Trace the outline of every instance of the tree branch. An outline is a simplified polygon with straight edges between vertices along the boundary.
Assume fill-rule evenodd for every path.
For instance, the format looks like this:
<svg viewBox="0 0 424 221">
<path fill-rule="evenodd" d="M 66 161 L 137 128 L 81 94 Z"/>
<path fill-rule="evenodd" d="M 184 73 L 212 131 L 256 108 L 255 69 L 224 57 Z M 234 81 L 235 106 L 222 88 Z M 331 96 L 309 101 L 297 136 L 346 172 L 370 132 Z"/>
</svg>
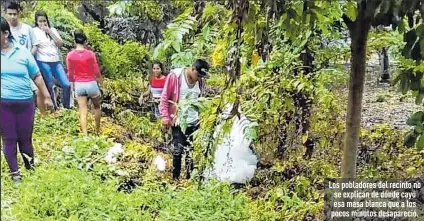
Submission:
<svg viewBox="0 0 424 221">
<path fill-rule="evenodd" d="M 345 14 L 343 14 L 342 18 L 344 22 L 347 26 L 349 30 L 350 31 L 354 30 L 353 29 L 354 23 L 354 21 L 353 21 Z"/>
</svg>

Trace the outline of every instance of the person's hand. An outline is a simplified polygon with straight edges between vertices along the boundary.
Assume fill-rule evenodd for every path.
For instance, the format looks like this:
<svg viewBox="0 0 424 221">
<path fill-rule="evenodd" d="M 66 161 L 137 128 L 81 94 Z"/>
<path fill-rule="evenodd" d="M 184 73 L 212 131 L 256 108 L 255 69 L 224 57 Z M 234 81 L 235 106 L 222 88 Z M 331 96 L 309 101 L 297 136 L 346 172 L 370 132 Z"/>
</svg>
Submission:
<svg viewBox="0 0 424 221">
<path fill-rule="evenodd" d="M 143 95 L 141 95 L 138 100 L 139 104 L 142 105 L 143 103 L 144 98 Z"/>
<path fill-rule="evenodd" d="M 73 96 L 74 99 L 78 98 L 77 97 L 76 93 L 75 92 L 75 83 L 73 82 L 71 82 L 71 92 Z"/>
<path fill-rule="evenodd" d="M 100 78 L 96 78 L 97 83 L 100 89 L 102 86 L 102 82 L 103 84 L 101 76 Z"/>
<path fill-rule="evenodd" d="M 53 104 L 52 101 L 50 97 L 46 97 L 45 99 L 44 97 L 44 104 L 47 110 L 51 109 L 53 108 Z"/>
<path fill-rule="evenodd" d="M 166 119 L 163 119 L 162 117 L 161 122 L 163 126 L 163 127 L 168 128 L 170 125 L 170 121 Z"/>
<path fill-rule="evenodd" d="M 47 33 L 50 34 L 51 32 L 50 28 L 47 26 L 41 26 L 41 30 L 42 30 Z"/>
<path fill-rule="evenodd" d="M 153 98 L 153 101 L 158 104 L 160 103 L 160 98 Z"/>
</svg>

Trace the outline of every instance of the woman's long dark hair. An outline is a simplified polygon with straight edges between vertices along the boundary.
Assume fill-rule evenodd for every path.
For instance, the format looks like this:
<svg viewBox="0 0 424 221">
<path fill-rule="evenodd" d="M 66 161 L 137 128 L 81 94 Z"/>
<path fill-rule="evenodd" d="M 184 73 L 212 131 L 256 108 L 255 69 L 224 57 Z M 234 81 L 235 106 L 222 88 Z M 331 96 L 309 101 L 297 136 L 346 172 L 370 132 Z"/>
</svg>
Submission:
<svg viewBox="0 0 424 221">
<path fill-rule="evenodd" d="M 35 27 L 38 27 L 38 25 L 37 21 L 38 17 L 42 16 L 46 18 L 47 22 L 49 28 L 51 28 L 51 26 L 47 15 L 45 11 L 39 10 L 37 12 L 36 10 L 35 17 Z"/>
<path fill-rule="evenodd" d="M 9 32 L 9 36 L 8 37 L 9 41 L 11 41 L 15 38 L 13 38 L 9 23 L 7 21 L 2 15 L 1 17 L 1 22 L 0 26 L 1 32 L 7 32 L 5 31 Z"/>
</svg>

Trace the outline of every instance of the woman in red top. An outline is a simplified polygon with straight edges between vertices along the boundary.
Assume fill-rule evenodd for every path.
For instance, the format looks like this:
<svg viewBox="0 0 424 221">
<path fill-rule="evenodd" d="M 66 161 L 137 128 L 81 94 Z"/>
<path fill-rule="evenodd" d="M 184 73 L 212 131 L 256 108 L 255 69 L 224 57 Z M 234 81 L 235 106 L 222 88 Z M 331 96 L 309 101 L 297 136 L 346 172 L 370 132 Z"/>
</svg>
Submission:
<svg viewBox="0 0 424 221">
<path fill-rule="evenodd" d="M 152 96 L 155 103 L 154 108 L 154 115 L 157 119 L 160 115 L 158 105 L 160 101 L 162 91 L 164 87 L 166 79 L 166 76 L 163 64 L 159 61 L 154 61 L 153 64 L 152 71 L 152 75 L 149 76 L 149 90 L 145 93 L 150 93 Z M 143 95 L 142 95 L 139 100 L 141 104 L 143 100 Z"/>
<path fill-rule="evenodd" d="M 75 49 L 69 52 L 66 59 L 67 63 L 69 80 L 76 96 L 80 112 L 80 122 L 83 135 L 87 135 L 87 117 L 88 107 L 87 103 L 88 99 L 91 99 L 94 109 L 96 129 L 96 133 L 99 134 L 100 130 L 101 106 L 101 95 L 99 87 L 100 79 L 101 76 L 98 63 L 94 52 L 90 50 L 86 49 L 87 38 L 83 31 L 77 31 L 73 33 L 76 46 Z"/>
</svg>

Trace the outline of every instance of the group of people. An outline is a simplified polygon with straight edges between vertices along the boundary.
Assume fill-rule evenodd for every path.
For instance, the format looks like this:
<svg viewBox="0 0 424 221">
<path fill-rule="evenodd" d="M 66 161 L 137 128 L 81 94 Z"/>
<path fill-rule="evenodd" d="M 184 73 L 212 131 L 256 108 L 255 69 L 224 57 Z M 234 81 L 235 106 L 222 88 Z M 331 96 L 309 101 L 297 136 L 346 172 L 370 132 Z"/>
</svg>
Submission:
<svg viewBox="0 0 424 221">
<path fill-rule="evenodd" d="M 14 182 L 20 182 L 21 178 L 17 161 L 17 144 L 23 157 L 26 169 L 33 169 L 34 163 L 34 149 L 32 143 L 32 136 L 36 106 L 44 116 L 48 109 L 53 108 L 57 110 L 58 106 L 55 100 L 53 87 L 55 78 L 63 89 L 63 107 L 69 110 L 71 101 L 71 91 L 75 93 L 80 114 L 81 132 L 87 135 L 87 122 L 88 102 L 90 98 L 94 108 L 96 133 L 100 132 L 101 104 L 101 75 L 95 53 L 87 48 L 87 38 L 83 31 L 75 31 L 73 35 L 76 47 L 66 56 L 67 75 L 64 68 L 59 49 L 63 42 L 57 30 L 51 26 L 47 14 L 43 11 L 36 11 L 35 16 L 35 28 L 18 20 L 21 10 L 19 4 L 13 2 L 5 7 L 7 19 L 1 17 L 1 90 L 0 129 L 3 142 L 3 150 Z M 186 173 L 186 179 L 190 178 L 193 167 L 192 153 L 193 149 L 193 133 L 199 128 L 199 114 L 197 108 L 191 107 L 182 109 L 187 113 L 180 113 L 177 107 L 180 102 L 196 103 L 203 92 L 204 79 L 208 76 L 209 63 L 202 59 L 197 59 L 191 67 L 172 69 L 169 74 L 165 73 L 164 65 L 158 61 L 153 62 L 152 73 L 149 78 L 149 92 L 155 101 L 154 116 L 160 119 L 164 128 L 170 128 L 172 132 L 173 144 L 172 148 L 173 160 L 172 178 L 179 181 L 181 170 L 183 152 L 185 153 Z M 187 127 L 183 130 L 181 126 L 176 123 L 180 116 L 186 116 Z M 144 99 L 142 94 L 140 100 Z"/>
<path fill-rule="evenodd" d="M 195 107 L 191 106 L 187 108 L 180 108 L 178 111 L 178 104 L 192 104 L 198 102 L 198 98 L 203 94 L 204 86 L 203 88 L 205 78 L 207 77 L 210 66 L 204 59 L 197 59 L 191 67 L 180 68 L 172 69 L 168 75 L 165 71 L 164 66 L 160 61 L 153 61 L 152 74 L 148 77 L 149 87 L 148 91 L 140 96 L 139 100 L 140 104 L 144 101 L 144 97 L 151 95 L 154 103 L 153 113 L 156 118 L 160 118 L 162 126 L 171 130 L 172 136 L 172 150 L 173 160 L 172 179 L 179 180 L 181 169 L 183 152 L 185 153 L 186 179 L 190 179 L 194 165 L 192 157 L 193 147 L 193 134 L 199 127 L 199 112 Z M 177 122 L 179 117 L 186 117 L 185 121 L 188 125 L 183 129 Z"/>
<path fill-rule="evenodd" d="M 82 31 L 74 31 L 75 48 L 66 56 L 67 75 L 62 60 L 60 50 L 63 42 L 57 30 L 51 26 L 47 14 L 43 11 L 36 11 L 35 16 L 35 28 L 22 22 L 19 17 L 21 10 L 20 5 L 14 1 L 5 6 L 6 18 L 1 17 L 1 75 L 0 130 L 3 143 L 2 148 L 11 173 L 12 180 L 19 183 L 21 179 L 17 158 L 17 146 L 21 153 L 26 169 L 32 170 L 34 166 L 34 149 L 32 143 L 32 137 L 36 107 L 40 110 L 41 114 L 45 115 L 50 108 L 55 110 L 59 108 L 56 102 L 53 87 L 55 78 L 63 90 L 63 106 L 67 109 L 71 109 L 71 91 L 75 92 L 80 114 L 81 132 L 87 135 L 87 100 L 91 99 L 94 108 L 96 128 L 96 133 L 100 133 L 101 101 L 101 95 L 99 86 L 101 75 L 95 53 L 86 48 L 87 38 Z"/>
</svg>

